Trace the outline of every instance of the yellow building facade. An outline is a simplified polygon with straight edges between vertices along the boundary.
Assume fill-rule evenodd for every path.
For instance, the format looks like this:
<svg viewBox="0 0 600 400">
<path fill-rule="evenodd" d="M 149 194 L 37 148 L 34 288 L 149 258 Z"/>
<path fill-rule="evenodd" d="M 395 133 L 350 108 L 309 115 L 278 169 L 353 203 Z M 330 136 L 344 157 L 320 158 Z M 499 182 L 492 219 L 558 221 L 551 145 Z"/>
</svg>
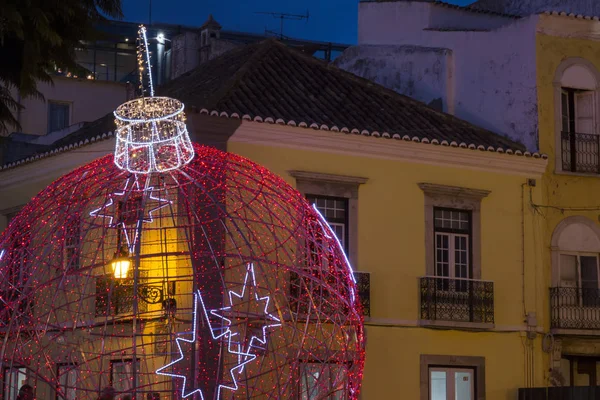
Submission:
<svg viewBox="0 0 600 400">
<path fill-rule="evenodd" d="M 544 386 L 552 353 L 544 351 L 550 338 L 545 333 L 549 320 L 549 229 L 541 215 L 552 215 L 558 225 L 560 211 L 533 205 L 549 205 L 551 174 L 546 157 L 528 152 L 520 145 L 436 111 L 397 94 L 283 48 L 280 44 L 269 43 L 234 51 L 225 61 L 232 66 L 246 52 L 255 55 L 239 64 L 253 79 L 236 75 L 227 95 L 246 85 L 262 92 L 261 99 L 279 98 L 278 107 L 261 104 L 262 115 L 238 92 L 234 101 L 226 97 L 207 105 L 202 103 L 201 86 L 185 91 L 219 68 L 204 67 L 166 88 L 164 93 L 181 99 L 191 111 L 187 125 L 193 139 L 244 156 L 281 176 L 320 208 L 338 236 L 356 272 L 370 283 L 361 294 L 369 307 L 365 319 L 367 347 L 362 399 L 516 399 L 518 387 Z M 2 229 L 17 210 L 46 185 L 64 173 L 112 151 L 115 142 L 107 132 L 95 132 L 91 137 L 52 151 L 0 170 L 0 208 Z M 316 87 L 303 86 L 304 94 L 297 87 L 260 82 L 265 71 L 272 71 L 270 53 L 296 76 L 310 76 Z M 304 114 L 305 120 L 284 109 L 287 103 Z M 294 70 L 299 65 L 312 73 L 303 75 Z M 345 95 L 326 98 L 327 89 Z M 307 97 L 310 107 L 297 99 Z M 554 154 L 549 146 L 550 166 Z M 218 58 L 209 65 L 219 67 Z"/>
<path fill-rule="evenodd" d="M 597 301 L 599 297 L 598 260 L 600 252 L 599 197 L 598 118 L 599 106 L 598 89 L 600 82 L 600 42 L 593 32 L 597 29 L 598 22 L 593 19 L 571 17 L 555 14 L 541 14 L 539 18 L 536 40 L 538 105 L 539 109 L 539 150 L 549 155 L 548 168 L 543 178 L 542 201 L 535 209 L 535 218 L 543 233 L 542 237 L 545 292 L 542 297 L 544 308 L 550 312 L 544 322 L 546 337 L 545 349 L 550 356 L 547 364 L 553 378 L 566 386 L 597 386 L 600 382 L 600 314 Z"/>
</svg>

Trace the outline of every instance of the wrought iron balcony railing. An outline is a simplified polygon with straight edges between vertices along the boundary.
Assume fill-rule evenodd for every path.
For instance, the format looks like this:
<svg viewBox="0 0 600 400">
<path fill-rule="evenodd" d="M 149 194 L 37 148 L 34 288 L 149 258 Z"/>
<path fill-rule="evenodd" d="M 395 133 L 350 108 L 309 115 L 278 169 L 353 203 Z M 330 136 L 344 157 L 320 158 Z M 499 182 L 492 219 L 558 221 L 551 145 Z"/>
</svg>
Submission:
<svg viewBox="0 0 600 400">
<path fill-rule="evenodd" d="M 428 277 L 420 277 L 420 320 L 429 320 L 484 323 L 494 324 L 494 291 L 493 282 L 468 279 L 455 279 L 443 277 Z"/>
<path fill-rule="evenodd" d="M 551 319 L 551 327 L 557 329 L 600 330 L 600 290 L 596 288 L 558 287 L 552 287 L 550 291 Z"/>
<path fill-rule="evenodd" d="M 574 387 L 564 387 L 530 388 L 522 388 L 518 390 L 518 400 L 577 400 L 600 399 L 600 386 L 576 386 Z"/>
<path fill-rule="evenodd" d="M 566 171 L 589 173 L 600 173 L 600 136 L 595 134 L 576 133 L 568 132 L 562 132 L 561 137 L 562 170 Z"/>
<path fill-rule="evenodd" d="M 370 273 L 366 272 L 362 272 L 356 271 L 354 274 L 356 281 L 357 288 L 358 292 L 359 301 L 361 302 L 363 313 L 363 315 L 369 317 L 370 315 Z"/>
</svg>

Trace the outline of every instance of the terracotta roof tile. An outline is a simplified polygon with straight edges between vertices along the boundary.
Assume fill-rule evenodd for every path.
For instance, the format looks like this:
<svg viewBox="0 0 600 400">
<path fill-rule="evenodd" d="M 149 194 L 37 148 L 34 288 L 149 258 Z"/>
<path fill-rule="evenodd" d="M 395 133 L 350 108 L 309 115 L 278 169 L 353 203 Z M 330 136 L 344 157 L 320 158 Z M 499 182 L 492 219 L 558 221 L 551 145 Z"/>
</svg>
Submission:
<svg viewBox="0 0 600 400">
<path fill-rule="evenodd" d="M 190 107 L 228 114 L 248 115 L 252 119 L 259 117 L 263 120 L 269 117 L 274 120 L 293 121 L 297 124 L 304 122 L 308 126 L 312 125 L 353 129 L 371 132 L 385 132 L 413 138 L 472 144 L 479 146 L 519 150 L 524 150 L 524 146 L 505 137 L 475 126 L 467 122 L 433 109 L 415 100 L 292 49 L 274 40 L 265 41 L 236 49 L 193 70 L 161 87 L 160 94 L 177 98 Z"/>
</svg>

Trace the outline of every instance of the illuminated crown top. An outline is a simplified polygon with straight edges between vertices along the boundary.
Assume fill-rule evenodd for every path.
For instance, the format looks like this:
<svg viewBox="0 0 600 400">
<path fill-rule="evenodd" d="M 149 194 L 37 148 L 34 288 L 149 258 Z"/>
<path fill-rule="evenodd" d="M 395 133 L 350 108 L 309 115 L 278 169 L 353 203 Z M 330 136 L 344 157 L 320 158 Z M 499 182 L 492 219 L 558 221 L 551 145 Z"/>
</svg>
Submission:
<svg viewBox="0 0 600 400">
<path fill-rule="evenodd" d="M 141 26 L 139 32 L 137 56 L 141 91 L 144 96 L 144 70 L 147 70 L 148 81 L 150 96 L 138 98 L 127 102 L 119 106 L 114 113 L 116 120 L 116 142 L 114 162 L 121 169 L 138 174 L 146 174 L 154 172 L 164 172 L 180 168 L 190 162 L 194 156 L 194 152 L 185 123 L 184 105 L 180 101 L 165 97 L 154 97 L 150 58 L 148 47 L 145 27 Z"/>
</svg>

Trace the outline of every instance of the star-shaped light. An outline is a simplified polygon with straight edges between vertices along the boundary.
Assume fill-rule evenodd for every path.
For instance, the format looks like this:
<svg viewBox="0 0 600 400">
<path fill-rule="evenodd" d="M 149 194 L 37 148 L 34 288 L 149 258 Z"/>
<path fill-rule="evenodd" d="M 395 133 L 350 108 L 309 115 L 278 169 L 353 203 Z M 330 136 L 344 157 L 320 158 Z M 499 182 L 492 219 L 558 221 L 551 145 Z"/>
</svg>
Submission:
<svg viewBox="0 0 600 400">
<path fill-rule="evenodd" d="M 187 388 L 188 382 L 188 377 L 183 374 L 165 372 L 165 370 L 185 359 L 188 355 L 183 352 L 181 345 L 183 343 L 188 343 L 193 345 L 197 340 L 198 314 L 199 305 L 202 310 L 201 317 L 205 318 L 208 328 L 213 340 L 228 339 L 228 351 L 240 360 L 229 372 L 231 379 L 231 383 L 219 383 L 217 390 L 217 399 L 221 399 L 220 395 L 221 389 L 238 390 L 238 385 L 236 377 L 238 371 L 246 364 L 254 360 L 258 356 L 241 351 L 240 347 L 233 348 L 231 339 L 232 333 L 229 328 L 231 323 L 229 319 L 223 318 L 225 329 L 213 327 L 204 303 L 201 293 L 198 289 L 194 295 L 193 327 L 191 340 L 180 337 L 176 338 L 176 343 L 179 353 L 179 357 L 170 363 L 156 370 L 156 374 L 160 375 L 183 379 L 182 392 L 182 397 L 186 398 L 198 392 L 201 399 L 205 400 L 203 388 L 193 388 L 189 392 Z M 222 333 L 215 333 L 220 331 Z"/>
<path fill-rule="evenodd" d="M 172 201 L 159 197 L 154 190 L 154 186 L 149 186 L 149 179 L 147 179 L 143 191 L 140 189 L 140 185 L 137 175 L 127 179 L 122 190 L 111 194 L 103 206 L 90 212 L 90 216 L 94 217 L 107 218 L 109 222 L 108 226 L 112 228 L 120 226 L 124 233 L 129 251 L 133 253 L 137 239 L 138 225 L 140 222 L 151 223 L 154 221 L 153 213 L 172 204 Z M 118 197 L 123 198 L 126 202 L 133 193 L 138 193 L 142 193 L 141 204 L 144 204 L 144 200 L 151 204 L 147 216 L 145 213 L 140 220 L 133 224 L 127 224 L 125 220 L 119 221 L 119 217 L 118 200 L 114 201 Z M 148 195 L 147 199 L 143 198 Z"/>
<path fill-rule="evenodd" d="M 261 297 L 258 293 L 258 289 L 253 263 L 248 263 L 241 293 L 237 293 L 231 290 L 229 292 L 229 298 L 230 306 L 215 310 L 211 310 L 211 314 L 228 322 L 227 329 L 232 332 L 230 338 L 230 347 L 233 341 L 241 349 L 245 349 L 245 351 L 239 351 L 238 362 L 242 363 L 247 360 L 241 355 L 250 353 L 256 359 L 256 355 L 252 354 L 251 350 L 259 344 L 265 347 L 267 339 L 267 329 L 281 326 L 281 320 L 268 311 L 270 299 L 269 295 Z M 243 321 L 232 328 L 230 318 L 234 318 L 239 319 L 248 317 L 251 309 L 257 309 L 261 312 L 254 315 L 262 321 L 261 336 L 252 335 L 246 347 L 245 344 L 247 334 L 246 330 L 247 322 Z M 239 373 L 243 372 L 243 366 L 239 369 Z M 238 311 L 242 306 L 244 310 Z"/>
</svg>

